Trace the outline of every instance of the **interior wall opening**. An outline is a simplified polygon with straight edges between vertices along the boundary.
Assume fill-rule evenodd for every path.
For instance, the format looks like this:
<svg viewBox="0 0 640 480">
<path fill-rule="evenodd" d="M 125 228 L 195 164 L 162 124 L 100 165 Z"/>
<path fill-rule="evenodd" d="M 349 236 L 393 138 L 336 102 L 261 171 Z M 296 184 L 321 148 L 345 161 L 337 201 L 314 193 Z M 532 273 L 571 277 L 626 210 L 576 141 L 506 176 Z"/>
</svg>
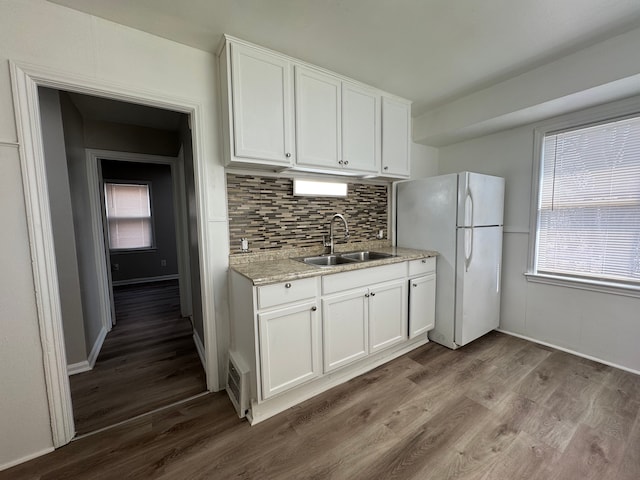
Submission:
<svg viewBox="0 0 640 480">
<path fill-rule="evenodd" d="M 187 114 L 102 98 L 39 87 L 38 91 L 47 178 L 68 372 L 77 434 L 88 433 L 206 391 L 204 338 L 195 207 L 195 183 L 190 129 Z M 112 183 L 148 185 L 152 244 L 145 248 L 112 248 L 109 242 L 109 220 L 106 214 L 105 180 Z M 141 219 L 125 219 L 123 224 L 139 223 Z"/>
</svg>

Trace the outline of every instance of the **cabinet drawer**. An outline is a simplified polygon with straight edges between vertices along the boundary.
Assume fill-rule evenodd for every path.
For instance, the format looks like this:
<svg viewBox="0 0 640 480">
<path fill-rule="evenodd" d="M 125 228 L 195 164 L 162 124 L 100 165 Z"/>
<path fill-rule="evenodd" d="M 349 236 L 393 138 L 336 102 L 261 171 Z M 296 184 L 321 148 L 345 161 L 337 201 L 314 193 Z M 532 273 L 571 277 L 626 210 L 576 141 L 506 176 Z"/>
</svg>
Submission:
<svg viewBox="0 0 640 480">
<path fill-rule="evenodd" d="M 436 257 L 430 257 L 428 258 L 414 260 L 409 262 L 409 276 L 411 277 L 436 272 Z"/>
<path fill-rule="evenodd" d="M 369 285 L 399 278 L 405 278 L 406 274 L 406 261 L 394 264 L 368 268 L 323 276 L 322 279 L 322 294 L 329 294 L 341 292 L 351 289 L 365 287 Z"/>
<path fill-rule="evenodd" d="M 285 282 L 271 285 L 261 286 L 257 288 L 258 309 L 264 309 L 288 303 L 291 303 L 316 297 L 316 278 L 309 278 L 307 279 L 293 280 L 289 282 Z"/>
</svg>

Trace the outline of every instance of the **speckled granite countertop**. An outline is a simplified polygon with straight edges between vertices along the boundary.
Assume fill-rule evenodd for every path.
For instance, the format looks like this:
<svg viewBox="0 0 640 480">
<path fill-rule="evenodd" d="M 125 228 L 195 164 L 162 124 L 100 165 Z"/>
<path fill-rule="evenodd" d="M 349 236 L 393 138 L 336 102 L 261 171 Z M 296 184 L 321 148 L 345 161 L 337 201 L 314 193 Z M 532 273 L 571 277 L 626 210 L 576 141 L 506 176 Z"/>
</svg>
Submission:
<svg viewBox="0 0 640 480">
<path fill-rule="evenodd" d="M 249 279 L 257 286 L 293 280 L 366 268 L 437 256 L 438 252 L 432 251 L 418 250 L 389 246 L 371 248 L 372 251 L 392 254 L 397 256 L 383 259 L 364 262 L 344 264 L 327 267 L 322 267 L 306 264 L 292 258 L 286 258 L 231 264 L 230 268 Z"/>
</svg>

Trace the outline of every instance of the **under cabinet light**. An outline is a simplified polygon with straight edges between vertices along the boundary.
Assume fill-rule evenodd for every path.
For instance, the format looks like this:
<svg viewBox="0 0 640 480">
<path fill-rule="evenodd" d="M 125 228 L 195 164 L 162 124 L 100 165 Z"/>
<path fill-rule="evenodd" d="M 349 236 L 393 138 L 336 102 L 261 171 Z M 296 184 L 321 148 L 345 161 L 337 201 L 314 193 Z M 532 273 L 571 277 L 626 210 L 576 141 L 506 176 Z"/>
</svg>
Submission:
<svg viewBox="0 0 640 480">
<path fill-rule="evenodd" d="M 340 197 L 346 197 L 348 189 L 347 187 L 347 183 L 312 180 L 293 178 L 293 196 L 317 196 Z"/>
</svg>

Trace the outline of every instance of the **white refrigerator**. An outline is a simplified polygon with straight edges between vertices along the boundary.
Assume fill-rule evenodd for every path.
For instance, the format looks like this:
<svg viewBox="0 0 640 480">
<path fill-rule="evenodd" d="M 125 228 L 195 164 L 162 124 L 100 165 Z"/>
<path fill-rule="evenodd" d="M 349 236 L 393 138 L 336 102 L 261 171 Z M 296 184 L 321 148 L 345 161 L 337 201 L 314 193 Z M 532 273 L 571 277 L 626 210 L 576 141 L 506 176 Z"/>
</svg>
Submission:
<svg viewBox="0 0 640 480">
<path fill-rule="evenodd" d="M 500 311 L 502 242 L 503 232 L 504 194 L 504 178 L 468 172 L 462 172 L 399 183 L 397 187 L 396 230 L 397 246 L 438 251 L 436 282 L 436 317 L 435 328 L 428 334 L 431 340 L 453 349 L 464 345 L 498 327 Z"/>
</svg>

